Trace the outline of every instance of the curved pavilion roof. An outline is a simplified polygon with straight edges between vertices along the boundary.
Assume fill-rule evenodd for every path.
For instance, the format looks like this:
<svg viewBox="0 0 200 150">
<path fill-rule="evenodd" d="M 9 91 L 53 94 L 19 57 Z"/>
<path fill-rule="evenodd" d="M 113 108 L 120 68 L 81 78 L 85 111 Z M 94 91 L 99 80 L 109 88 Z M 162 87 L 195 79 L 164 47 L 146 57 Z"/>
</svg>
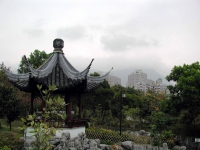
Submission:
<svg viewBox="0 0 200 150">
<path fill-rule="evenodd" d="M 82 93 L 88 92 L 95 89 L 100 86 L 100 85 L 106 78 L 110 71 L 106 74 L 102 76 L 97 77 L 89 76 L 88 74 L 94 58 L 90 63 L 86 68 L 86 69 L 80 72 L 73 67 L 64 55 L 62 49 L 64 46 L 64 41 L 61 39 L 55 39 L 53 43 L 54 47 L 55 48 L 53 53 L 44 64 L 37 69 L 34 69 L 29 63 L 26 58 L 26 56 L 24 56 L 26 61 L 27 66 L 29 70 L 29 73 L 21 74 L 14 74 L 6 69 L 4 66 L 3 69 L 9 80 L 9 81 L 21 90 L 27 92 L 31 92 L 35 90 L 37 84 L 42 85 L 46 87 L 50 85 L 56 85 L 58 89 L 59 90 L 55 90 L 59 93 L 62 93 L 68 90 L 68 91 L 72 92 L 73 91 L 79 91 Z"/>
</svg>

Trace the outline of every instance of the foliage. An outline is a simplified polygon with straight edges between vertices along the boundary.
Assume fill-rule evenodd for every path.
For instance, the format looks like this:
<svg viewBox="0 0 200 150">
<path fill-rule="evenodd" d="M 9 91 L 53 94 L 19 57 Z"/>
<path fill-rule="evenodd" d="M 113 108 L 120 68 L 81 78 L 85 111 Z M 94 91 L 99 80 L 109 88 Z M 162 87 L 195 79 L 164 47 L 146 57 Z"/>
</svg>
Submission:
<svg viewBox="0 0 200 150">
<path fill-rule="evenodd" d="M 4 117 L 4 115 L 7 119 L 7 121 L 10 126 L 10 131 L 11 129 L 11 123 L 15 120 L 16 120 L 20 113 L 20 105 L 19 96 L 17 90 L 17 89 L 12 86 L 9 86 L 9 84 L 4 84 L 7 82 L 3 81 L 1 82 L 0 83 L 0 118 Z M 1 71 L 1 75 L 0 76 L 3 77 L 4 75 Z M 4 79 L 6 79 L 5 77 Z"/>
<path fill-rule="evenodd" d="M 175 110 L 173 115 L 179 116 L 180 114 L 182 119 L 184 119 L 186 124 L 196 123 L 195 121 L 196 117 L 200 114 L 200 83 L 199 85 L 200 79 L 200 66 L 199 62 L 196 62 L 189 65 L 184 64 L 183 66 L 174 66 L 174 67 L 171 72 L 166 78 L 169 81 L 173 81 L 177 84 L 168 86 L 169 89 L 171 94 L 170 95 L 170 102 L 172 106 L 173 110 L 174 108 Z"/>
<path fill-rule="evenodd" d="M 154 112 L 152 116 L 152 123 L 156 128 L 157 131 L 160 132 L 166 129 L 167 129 L 167 127 L 169 124 L 169 118 L 165 113 L 158 111 L 156 112 Z"/>
<path fill-rule="evenodd" d="M 123 113 L 122 116 L 122 128 L 138 128 L 142 129 L 142 127 L 145 127 L 145 131 L 146 130 L 150 129 L 148 127 L 152 121 L 152 119 L 154 112 L 158 111 L 162 112 L 161 102 L 162 103 L 163 103 L 163 107 L 165 106 L 163 102 L 166 101 L 167 99 L 165 95 L 163 93 L 161 94 L 150 91 L 146 93 L 141 92 L 129 87 L 125 88 L 119 85 L 116 85 L 110 88 L 108 87 L 106 82 L 106 84 L 103 84 L 105 88 L 100 87 L 100 88 L 89 94 L 87 95 L 89 96 L 84 97 L 83 103 L 84 112 L 83 110 L 84 117 L 86 117 L 90 116 L 91 125 L 94 126 L 104 125 L 106 127 L 114 128 L 118 128 L 119 124 L 119 110 L 121 109 Z M 122 92 L 125 92 L 126 96 L 123 100 L 123 101 L 121 105 L 121 96 Z M 114 94 L 106 95 L 106 90 L 111 91 L 109 92 Z M 127 120 L 127 117 L 132 118 L 132 120 Z M 107 94 L 109 93 L 108 91 Z"/>
<path fill-rule="evenodd" d="M 125 115 L 130 117 L 130 121 L 138 121 L 140 110 L 139 108 L 129 108 L 128 106 L 124 106 L 125 111 L 124 112 Z"/>
<path fill-rule="evenodd" d="M 26 117 L 29 113 L 30 103 L 31 99 L 30 101 L 31 95 L 31 93 L 26 93 L 22 91 L 17 92 L 19 93 L 20 105 L 20 117 Z M 34 101 L 34 106 L 37 106 L 38 102 L 37 104 L 38 101 L 38 98 L 35 98 Z"/>
<path fill-rule="evenodd" d="M 49 150 L 52 146 L 49 142 L 53 135 L 54 136 L 56 132 L 56 128 L 55 127 L 58 127 L 58 122 L 53 122 L 50 124 L 48 124 L 48 120 L 52 120 L 54 116 L 60 117 L 64 120 L 66 117 L 66 115 L 63 115 L 60 111 L 65 105 L 65 104 L 64 100 L 59 97 L 52 97 L 52 93 L 57 89 L 56 86 L 49 86 L 49 89 L 47 90 L 42 90 L 42 86 L 37 85 L 38 89 L 40 90 L 43 102 L 47 103 L 46 104 L 44 109 L 43 107 L 43 110 L 42 119 L 38 120 L 35 118 L 37 117 L 36 114 L 30 115 L 26 119 L 22 118 L 22 121 L 26 124 L 25 128 L 30 127 L 33 129 L 34 136 L 36 140 L 32 143 L 33 150 L 34 149 L 38 150 L 45 149 Z"/>
<path fill-rule="evenodd" d="M 108 121 L 107 117 L 105 116 L 110 117 L 111 114 L 110 109 L 111 108 L 110 99 L 112 99 L 113 95 L 114 94 L 109 85 L 107 81 L 104 81 L 102 85 L 97 89 L 90 93 L 89 93 L 83 97 L 83 104 L 82 102 L 83 108 L 87 109 L 87 111 L 89 114 L 91 118 L 89 119 L 93 119 L 95 117 L 95 124 L 101 124 L 106 123 L 106 119 Z M 85 112 L 84 114 L 86 114 Z"/>
<path fill-rule="evenodd" d="M 171 130 L 167 130 L 159 131 L 159 129 L 157 129 L 155 125 L 152 125 L 151 128 L 151 136 L 153 139 L 151 144 L 154 146 L 162 146 L 162 143 L 167 143 L 170 149 L 171 148 L 175 145 L 176 140 L 175 142 L 175 135 Z"/>
<path fill-rule="evenodd" d="M 51 54 L 52 53 L 48 54 L 44 51 L 40 51 L 36 49 L 37 50 L 33 50 L 35 51 L 30 53 L 32 54 L 30 54 L 28 59 L 27 57 L 28 62 L 32 65 L 32 67 L 36 69 L 40 67 L 49 57 Z M 26 61 L 23 55 L 22 58 L 20 62 L 19 67 L 17 71 L 19 72 L 17 73 L 25 73 L 29 72 L 28 67 L 27 69 Z"/>
<path fill-rule="evenodd" d="M 171 148 L 176 145 L 175 141 L 176 143 L 175 134 L 170 130 L 165 130 L 167 131 L 163 131 L 161 135 L 161 139 L 162 143 L 167 143 L 168 145 L 169 147 L 170 145 L 170 149 Z"/>
<path fill-rule="evenodd" d="M 23 144 L 23 140 L 20 140 L 20 137 L 23 135 L 19 134 L 15 133 L 16 132 L 1 131 L 0 134 L 0 149 L 5 150 L 9 150 L 14 149 L 12 150 L 17 150 L 21 148 Z"/>
<path fill-rule="evenodd" d="M 114 94 L 112 98 L 110 99 L 111 103 L 110 101 L 112 107 L 111 108 L 112 116 L 116 118 L 120 118 L 120 115 L 119 110 L 123 109 L 123 107 L 121 106 L 125 105 L 124 100 L 124 98 L 122 103 L 122 91 L 124 91 L 124 87 L 123 87 L 120 85 L 116 85 L 110 88 L 113 90 Z"/>
<path fill-rule="evenodd" d="M 96 72 L 92 73 L 90 73 L 90 76 L 94 76 L 95 77 L 100 76 L 100 74 Z"/>
<path fill-rule="evenodd" d="M 4 148 L 0 148 L 0 150 L 12 150 L 7 146 L 2 147 Z"/>
<path fill-rule="evenodd" d="M 171 129 L 175 135 L 179 135 L 184 137 L 188 136 L 186 137 L 198 137 L 200 136 L 199 132 L 200 134 L 200 127 L 199 125 L 195 125 L 191 124 L 193 125 L 184 124 L 176 123 L 178 124 L 174 124 L 171 128 Z"/>
<path fill-rule="evenodd" d="M 129 108 L 128 106 L 124 106 L 123 108 L 124 114 L 126 117 L 126 118 L 130 123 L 131 125 L 132 123 L 133 130 L 135 130 L 135 126 L 140 123 L 140 108 L 136 107 L 138 108 Z"/>
<path fill-rule="evenodd" d="M 151 136 L 153 139 L 151 144 L 154 146 L 161 146 L 162 142 L 161 144 L 161 136 L 155 125 L 152 125 L 151 128 Z"/>
<path fill-rule="evenodd" d="M 7 110 L 6 115 L 7 121 L 10 126 L 10 131 L 11 129 L 11 123 L 17 119 L 18 119 L 18 117 L 20 113 L 20 105 L 19 100 L 12 100 L 11 102 L 10 100 L 7 106 L 7 108 L 10 108 L 8 109 Z"/>
</svg>

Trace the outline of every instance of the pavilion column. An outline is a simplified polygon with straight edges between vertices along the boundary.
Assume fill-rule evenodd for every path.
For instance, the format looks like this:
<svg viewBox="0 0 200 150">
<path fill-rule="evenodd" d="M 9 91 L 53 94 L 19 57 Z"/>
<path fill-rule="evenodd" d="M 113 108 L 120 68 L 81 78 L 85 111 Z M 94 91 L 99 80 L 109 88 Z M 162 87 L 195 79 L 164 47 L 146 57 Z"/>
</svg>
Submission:
<svg viewBox="0 0 200 150">
<path fill-rule="evenodd" d="M 30 110 L 30 115 L 33 115 L 33 108 L 34 96 L 35 96 L 34 92 L 31 92 L 31 97 Z"/>
<path fill-rule="evenodd" d="M 72 103 L 70 99 L 70 95 L 67 91 L 67 93 L 65 93 L 65 97 L 66 109 L 67 120 L 68 122 L 71 118 L 71 113 Z"/>
<path fill-rule="evenodd" d="M 81 94 L 78 94 L 78 100 L 79 114 L 79 118 L 81 118 L 82 114 L 82 107 Z"/>
</svg>

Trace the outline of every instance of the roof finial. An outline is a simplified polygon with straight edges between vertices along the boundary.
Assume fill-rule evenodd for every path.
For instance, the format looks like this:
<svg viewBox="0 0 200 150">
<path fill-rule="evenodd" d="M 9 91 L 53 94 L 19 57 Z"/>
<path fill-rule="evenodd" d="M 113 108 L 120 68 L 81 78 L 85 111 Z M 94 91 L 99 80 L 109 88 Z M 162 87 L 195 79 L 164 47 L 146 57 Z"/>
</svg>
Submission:
<svg viewBox="0 0 200 150">
<path fill-rule="evenodd" d="M 62 39 L 56 38 L 53 42 L 54 52 L 59 52 L 63 53 L 62 49 L 64 46 L 64 41 Z"/>
</svg>

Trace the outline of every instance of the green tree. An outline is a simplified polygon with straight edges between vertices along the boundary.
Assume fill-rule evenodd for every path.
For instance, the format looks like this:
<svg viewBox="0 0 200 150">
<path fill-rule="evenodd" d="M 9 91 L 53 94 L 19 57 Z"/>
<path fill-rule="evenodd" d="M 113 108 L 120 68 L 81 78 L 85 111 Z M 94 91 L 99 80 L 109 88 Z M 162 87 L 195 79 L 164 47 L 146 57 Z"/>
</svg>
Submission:
<svg viewBox="0 0 200 150">
<path fill-rule="evenodd" d="M 18 117 L 20 113 L 20 107 L 19 94 L 19 90 L 13 86 L 9 83 L 6 76 L 2 70 L 0 70 L 0 118 L 6 117 L 7 121 L 10 126 L 10 131 L 11 129 L 11 123 L 18 118 Z M 3 65 L 2 63 L 1 67 Z"/>
<path fill-rule="evenodd" d="M 123 87 L 120 85 L 116 85 L 110 88 L 113 90 L 114 94 L 112 99 L 111 100 L 111 108 L 112 116 L 118 118 L 120 118 L 120 114 L 119 111 L 121 107 L 122 107 L 124 103 L 122 101 L 122 106 L 121 103 L 121 95 L 123 90 L 124 92 L 124 87 Z"/>
<path fill-rule="evenodd" d="M 178 115 L 178 117 L 181 113 L 181 117 L 182 119 L 183 117 L 187 124 L 191 124 L 191 123 L 195 124 L 195 120 L 200 113 L 200 66 L 199 62 L 196 62 L 189 65 L 185 64 L 182 66 L 174 66 L 174 67 L 171 72 L 166 78 L 169 81 L 174 81 L 176 85 L 172 85 L 168 86 L 168 88 L 170 92 L 170 101 L 171 105 L 173 108 L 174 115 Z"/>
<path fill-rule="evenodd" d="M 98 124 L 105 122 L 105 117 L 109 115 L 110 115 L 110 103 L 114 93 L 113 92 L 110 87 L 107 81 L 104 81 L 101 85 L 100 87 L 93 91 L 94 92 L 89 93 L 83 97 L 83 108 L 89 110 L 91 117 L 95 117 L 96 118 L 95 123 L 99 123 Z M 96 72 L 92 73 L 91 72 L 90 76 L 99 76 L 101 75 Z"/>
<path fill-rule="evenodd" d="M 170 117 L 166 114 L 160 111 L 155 111 L 152 115 L 152 124 L 155 125 L 156 128 L 158 132 L 160 132 L 167 129 L 168 125 L 169 125 Z"/>
<path fill-rule="evenodd" d="M 36 69 L 38 68 L 50 57 L 51 53 L 49 54 L 48 54 L 44 51 L 40 51 L 36 49 L 37 50 L 33 50 L 35 51 L 30 53 L 32 54 L 30 54 L 28 59 L 27 57 L 28 62 L 32 65 L 32 67 Z M 17 71 L 19 72 L 17 73 L 26 73 L 30 71 L 28 70 L 24 56 L 22 56 L 22 58 L 20 62 L 19 67 Z"/>
<path fill-rule="evenodd" d="M 100 76 L 100 74 L 96 72 L 92 73 L 90 73 L 90 76 L 94 76 L 95 77 Z"/>
<path fill-rule="evenodd" d="M 6 114 L 7 121 L 10 127 L 10 131 L 12 127 L 12 122 L 16 120 L 16 118 L 17 120 L 20 114 L 21 107 L 20 106 L 20 102 L 19 100 L 15 98 L 16 99 L 9 100 L 8 104 L 5 106 L 8 108 Z"/>
<path fill-rule="evenodd" d="M 129 108 L 129 106 L 124 106 L 123 108 L 124 114 L 129 121 L 131 122 L 133 129 L 134 131 L 135 129 L 135 125 L 139 123 L 140 123 L 140 108 L 136 107 L 138 108 Z"/>
<path fill-rule="evenodd" d="M 4 117 L 4 115 L 7 119 L 7 121 L 10 126 L 10 131 L 11 129 L 11 123 L 17 119 L 20 113 L 20 102 L 18 98 L 18 93 L 17 95 L 16 89 L 11 86 L 6 86 L 2 83 L 0 83 L 0 112 L 1 116 L 0 117 Z"/>
</svg>

